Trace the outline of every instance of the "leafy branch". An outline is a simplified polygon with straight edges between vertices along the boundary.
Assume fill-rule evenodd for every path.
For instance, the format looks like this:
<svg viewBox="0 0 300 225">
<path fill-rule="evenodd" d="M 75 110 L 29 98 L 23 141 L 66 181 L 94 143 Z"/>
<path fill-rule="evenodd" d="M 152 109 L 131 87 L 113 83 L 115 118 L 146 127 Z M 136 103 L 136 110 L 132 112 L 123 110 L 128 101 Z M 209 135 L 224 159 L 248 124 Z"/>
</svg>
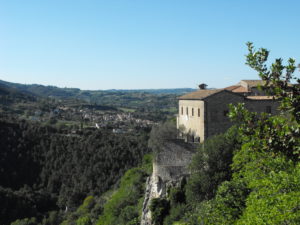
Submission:
<svg viewBox="0 0 300 225">
<path fill-rule="evenodd" d="M 295 61 L 292 57 L 288 59 L 287 65 L 283 65 L 283 61 L 281 58 L 275 59 L 275 61 L 268 69 L 267 63 L 269 52 L 266 48 L 261 48 L 257 50 L 253 47 L 253 43 L 249 42 L 247 43 L 248 49 L 248 53 L 246 56 L 246 65 L 248 65 L 252 68 L 257 71 L 260 77 L 265 83 L 263 87 L 270 95 L 273 95 L 281 102 L 280 109 L 285 112 L 289 112 L 291 115 L 291 119 L 300 122 L 300 79 L 295 77 L 294 73 L 296 69 Z"/>
</svg>

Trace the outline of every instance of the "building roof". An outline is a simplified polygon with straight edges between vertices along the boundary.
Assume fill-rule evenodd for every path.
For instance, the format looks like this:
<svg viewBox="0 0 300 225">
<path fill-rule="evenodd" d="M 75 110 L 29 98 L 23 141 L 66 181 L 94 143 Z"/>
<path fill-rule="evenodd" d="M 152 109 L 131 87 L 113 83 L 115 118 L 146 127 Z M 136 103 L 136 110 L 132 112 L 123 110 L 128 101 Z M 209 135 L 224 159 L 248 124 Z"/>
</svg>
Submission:
<svg viewBox="0 0 300 225">
<path fill-rule="evenodd" d="M 233 85 L 225 88 L 226 90 L 231 91 L 235 89 L 240 87 L 240 85 Z"/>
<path fill-rule="evenodd" d="M 240 84 L 241 83 L 243 82 L 247 84 L 249 88 L 260 86 L 264 85 L 266 82 L 262 80 L 241 80 Z"/>
<path fill-rule="evenodd" d="M 233 86 L 226 87 L 225 90 L 226 90 L 237 93 L 245 93 L 250 92 L 248 89 L 240 85 L 231 85 Z"/>
<path fill-rule="evenodd" d="M 265 81 L 261 80 L 241 80 L 238 84 L 230 86 L 224 89 L 231 91 L 231 92 L 240 93 L 251 93 L 251 88 L 264 85 L 265 83 Z"/>
<path fill-rule="evenodd" d="M 241 96 L 244 96 L 240 94 L 246 93 L 246 95 L 248 95 L 247 93 L 251 93 L 251 88 L 263 85 L 265 84 L 265 81 L 261 80 L 241 80 L 238 84 L 230 86 L 225 88 L 219 89 L 202 89 L 194 92 L 188 93 L 178 98 L 180 100 L 202 100 L 206 98 L 222 91 L 227 91 L 231 93 L 237 94 Z M 248 96 L 247 99 L 252 100 L 270 100 L 275 99 L 271 96 Z"/>
<path fill-rule="evenodd" d="M 232 92 L 239 93 L 250 93 L 251 91 L 247 88 L 241 86 L 237 88 L 232 91 Z"/>
<path fill-rule="evenodd" d="M 219 92 L 224 91 L 224 89 L 206 89 L 202 90 L 199 90 L 194 92 L 188 93 L 184 95 L 179 97 L 178 99 L 183 100 L 201 100 L 206 98 L 210 96 Z"/>
</svg>

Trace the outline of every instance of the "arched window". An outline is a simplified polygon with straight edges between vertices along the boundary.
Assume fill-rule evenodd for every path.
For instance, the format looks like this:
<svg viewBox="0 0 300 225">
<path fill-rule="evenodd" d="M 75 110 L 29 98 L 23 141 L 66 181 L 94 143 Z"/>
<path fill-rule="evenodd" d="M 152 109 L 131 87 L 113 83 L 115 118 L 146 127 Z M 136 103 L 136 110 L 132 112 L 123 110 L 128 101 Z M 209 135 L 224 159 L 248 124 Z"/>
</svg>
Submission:
<svg viewBox="0 0 300 225">
<path fill-rule="evenodd" d="M 186 107 L 186 115 L 188 115 L 188 107 Z"/>
</svg>

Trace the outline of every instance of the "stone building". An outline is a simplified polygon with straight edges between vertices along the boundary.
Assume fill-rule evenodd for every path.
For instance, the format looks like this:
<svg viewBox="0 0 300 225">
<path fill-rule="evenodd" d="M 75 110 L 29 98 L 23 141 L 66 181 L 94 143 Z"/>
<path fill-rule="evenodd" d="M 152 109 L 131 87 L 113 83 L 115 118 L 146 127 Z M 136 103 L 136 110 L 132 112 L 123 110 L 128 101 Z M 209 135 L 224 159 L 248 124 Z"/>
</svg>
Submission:
<svg viewBox="0 0 300 225">
<path fill-rule="evenodd" d="M 251 111 L 254 111 L 259 113 L 264 112 L 272 114 L 277 114 L 278 102 L 272 97 L 267 95 L 258 87 L 264 84 L 262 80 L 241 80 L 238 84 L 221 89 L 206 89 L 205 85 L 199 85 L 200 90 L 186 94 L 180 97 L 179 98 L 179 110 L 177 118 L 177 127 L 183 136 L 191 137 L 189 141 L 202 142 L 207 138 L 214 135 L 225 132 L 228 128 L 232 126 L 232 123 L 227 116 L 229 109 L 228 105 L 231 104 L 244 103 L 246 108 Z"/>
</svg>

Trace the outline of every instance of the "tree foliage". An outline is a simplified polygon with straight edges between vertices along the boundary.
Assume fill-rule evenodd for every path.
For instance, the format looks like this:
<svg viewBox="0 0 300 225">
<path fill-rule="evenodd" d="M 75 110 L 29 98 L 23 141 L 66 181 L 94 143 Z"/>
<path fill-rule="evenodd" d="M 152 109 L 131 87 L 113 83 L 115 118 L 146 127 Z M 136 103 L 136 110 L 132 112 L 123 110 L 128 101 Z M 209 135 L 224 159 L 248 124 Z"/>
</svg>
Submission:
<svg viewBox="0 0 300 225">
<path fill-rule="evenodd" d="M 146 179 L 152 171 L 152 155 L 146 155 L 143 162 L 142 166 L 130 169 L 126 173 L 121 180 L 120 186 L 107 202 L 105 203 L 103 213 L 101 214 L 97 223 L 99 225 L 107 225 L 105 224 L 117 225 L 121 224 L 128 225 L 136 225 L 140 224 L 140 218 L 144 196 L 145 187 Z"/>
<path fill-rule="evenodd" d="M 100 195 L 115 185 L 123 174 L 130 168 L 141 163 L 144 154 L 148 152 L 147 143 L 148 137 L 147 133 L 140 130 L 139 133 L 127 134 L 114 134 L 108 130 L 97 130 L 91 131 L 87 130 L 80 134 L 74 136 L 66 134 L 55 128 L 33 124 L 23 121 L 6 119 L 0 120 L 0 141 L 1 145 L 0 158 L 1 167 L 0 174 L 1 184 L 0 193 L 0 197 L 3 203 L 0 211 L 0 224 L 6 224 L 19 218 L 30 217 L 37 217 L 38 220 L 42 220 L 43 216 L 49 211 L 57 210 L 64 210 L 73 211 L 83 200 L 87 195 Z"/>
<path fill-rule="evenodd" d="M 160 150 L 163 145 L 165 140 L 170 139 L 176 139 L 177 135 L 177 130 L 174 122 L 172 121 L 168 121 L 163 123 L 152 127 L 151 134 L 150 132 L 150 137 L 148 143 L 149 148 L 152 149 L 153 152 L 157 152 L 160 151 Z"/>
<path fill-rule="evenodd" d="M 150 207 L 151 213 L 151 217 L 153 224 L 158 225 L 162 225 L 163 223 L 164 218 L 165 218 L 169 211 L 169 202 L 167 199 L 161 198 L 155 198 L 151 200 Z"/>
<path fill-rule="evenodd" d="M 276 96 L 280 100 L 281 106 L 281 110 L 285 112 L 289 112 L 292 120 L 296 120 L 299 125 L 300 122 L 300 79 L 294 76 L 294 73 L 296 69 L 295 61 L 292 57 L 288 59 L 287 65 L 283 65 L 283 60 L 280 58 L 276 59 L 269 69 L 267 63 L 269 52 L 267 49 L 263 48 L 256 50 L 251 42 L 247 42 L 248 49 L 248 53 L 246 57 L 246 64 L 258 72 L 259 77 L 265 82 L 264 88 L 271 94 Z"/>
<path fill-rule="evenodd" d="M 208 200 L 214 197 L 217 188 L 220 183 L 231 178 L 231 173 L 230 166 L 232 162 L 233 152 L 240 148 L 240 142 L 238 136 L 236 127 L 233 127 L 224 134 L 217 135 L 210 138 L 200 145 L 199 149 L 193 159 L 191 166 L 192 174 L 188 182 L 186 189 L 187 198 L 190 203 L 193 203 L 205 200 Z"/>
</svg>

